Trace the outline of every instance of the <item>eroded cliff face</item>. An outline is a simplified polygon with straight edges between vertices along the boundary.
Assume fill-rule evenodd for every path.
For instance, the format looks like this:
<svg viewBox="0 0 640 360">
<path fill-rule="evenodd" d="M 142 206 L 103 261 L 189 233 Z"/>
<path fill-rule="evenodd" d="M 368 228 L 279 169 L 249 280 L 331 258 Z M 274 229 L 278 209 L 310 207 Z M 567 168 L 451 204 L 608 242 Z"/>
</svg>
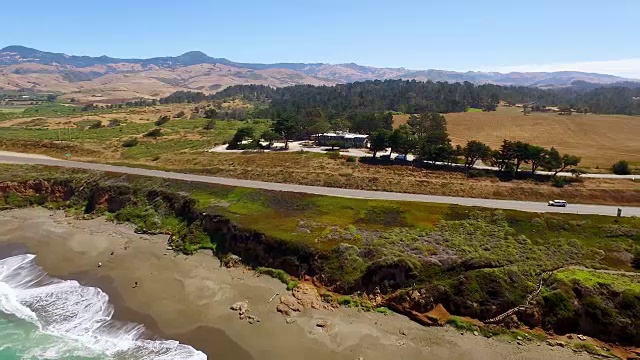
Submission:
<svg viewBox="0 0 640 360">
<path fill-rule="evenodd" d="M 0 182 L 0 198 L 4 205 L 8 207 L 15 206 L 10 204 L 11 200 L 29 203 L 31 202 L 43 204 L 47 202 L 69 201 L 75 194 L 75 188 L 72 183 L 64 181 L 33 180 L 24 182 Z M 11 194 L 16 195 L 11 199 Z"/>
<path fill-rule="evenodd" d="M 196 215 L 197 221 L 205 232 L 210 235 L 217 246 L 217 253 L 231 253 L 241 257 L 244 263 L 251 266 L 260 266 L 281 269 L 293 276 L 300 278 L 305 276 L 318 277 L 319 264 L 318 259 L 319 253 L 302 244 L 295 244 L 268 237 L 258 232 L 242 229 L 223 216 L 212 214 L 201 213 Z"/>
<path fill-rule="evenodd" d="M 150 223 L 159 223 L 156 217 L 171 216 L 183 223 L 181 230 L 173 233 L 169 242 L 178 251 L 191 252 L 189 242 L 198 234 L 205 234 L 217 256 L 232 254 L 239 256 L 245 264 L 255 267 L 260 266 L 281 269 L 298 278 L 307 277 L 331 290 L 345 294 L 363 293 L 377 306 L 386 306 L 425 325 L 442 325 L 441 315 L 448 313 L 480 319 L 488 319 L 519 305 L 536 287 L 527 283 L 515 273 L 502 273 L 480 269 L 452 269 L 440 282 L 416 284 L 417 279 L 410 262 L 394 261 L 367 265 L 367 271 L 348 286 L 325 274 L 329 262 L 334 261 L 331 250 L 316 248 L 308 244 L 282 240 L 236 225 L 228 218 L 219 214 L 202 212 L 197 206 L 197 202 L 187 194 L 155 189 L 141 189 L 127 184 L 77 183 L 61 180 L 52 181 L 34 180 L 33 181 L 0 183 L 0 209 L 40 205 L 52 205 L 56 207 L 80 210 L 85 214 L 99 215 L 108 212 L 116 215 L 140 208 L 142 216 L 150 217 Z M 512 326 L 526 325 L 532 327 L 541 327 L 560 333 L 580 333 L 611 342 L 640 346 L 640 300 L 635 294 L 606 289 L 596 292 L 587 288 L 569 287 L 565 284 L 552 282 L 546 292 L 506 322 Z"/>
</svg>

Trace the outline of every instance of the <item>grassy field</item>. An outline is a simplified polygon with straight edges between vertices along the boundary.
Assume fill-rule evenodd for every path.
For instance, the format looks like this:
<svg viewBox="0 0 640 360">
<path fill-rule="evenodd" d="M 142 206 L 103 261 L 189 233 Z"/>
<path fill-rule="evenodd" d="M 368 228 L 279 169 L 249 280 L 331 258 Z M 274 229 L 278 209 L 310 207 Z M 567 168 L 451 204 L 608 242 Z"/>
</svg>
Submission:
<svg viewBox="0 0 640 360">
<path fill-rule="evenodd" d="M 640 168 L 640 141 L 637 134 L 640 134 L 640 116 L 576 114 L 570 116 L 563 116 L 552 113 L 532 113 L 525 117 L 520 108 L 499 107 L 497 112 L 471 112 L 446 114 L 449 133 L 453 143 L 463 145 L 470 140 L 478 140 L 486 143 L 494 148 L 498 148 L 504 139 L 524 141 L 549 148 L 554 146 L 561 151 L 583 157 L 581 167 L 608 169 L 618 160 L 626 160 Z M 394 127 L 406 123 L 409 115 L 394 115 Z"/>
<path fill-rule="evenodd" d="M 25 111 L 26 107 L 15 107 L 11 106 L 13 107 L 0 107 L 0 113 L 14 114 L 18 113 L 17 114 L 21 113 Z"/>
<path fill-rule="evenodd" d="M 569 116 L 562 116 L 551 113 L 533 113 L 524 117 L 519 108 L 499 108 L 498 112 L 484 113 L 465 113 L 447 114 L 448 127 L 454 144 L 463 144 L 470 140 L 479 140 L 498 148 L 503 139 L 520 140 L 550 148 L 554 146 L 564 153 L 570 153 L 582 157 L 582 166 L 589 167 L 610 168 L 613 163 L 623 159 L 640 166 L 640 141 L 637 136 L 640 132 L 640 117 L 617 115 L 589 115 L 576 114 Z"/>
<path fill-rule="evenodd" d="M 268 128 L 270 123 L 266 120 L 250 120 L 246 121 L 226 120 L 216 120 L 213 129 L 207 130 L 203 129 L 209 120 L 201 118 L 189 119 L 193 106 L 181 105 L 155 106 L 136 108 L 79 112 L 78 107 L 69 107 L 58 104 L 48 104 L 27 109 L 33 115 L 38 114 L 37 117 L 15 117 L 0 122 L 0 140 L 3 148 L 59 156 L 69 153 L 75 158 L 97 161 L 137 160 L 156 161 L 161 156 L 174 156 L 177 152 L 189 151 L 201 153 L 216 145 L 228 142 L 240 126 L 252 126 L 259 133 Z M 130 138 L 138 138 L 138 144 L 134 147 L 123 147 L 121 143 Z M 172 119 L 158 127 L 154 122 L 161 116 L 168 116 Z M 161 130 L 160 136 L 144 136 L 155 127 Z M 176 114 L 185 113 L 183 118 L 176 118 Z"/>
</svg>

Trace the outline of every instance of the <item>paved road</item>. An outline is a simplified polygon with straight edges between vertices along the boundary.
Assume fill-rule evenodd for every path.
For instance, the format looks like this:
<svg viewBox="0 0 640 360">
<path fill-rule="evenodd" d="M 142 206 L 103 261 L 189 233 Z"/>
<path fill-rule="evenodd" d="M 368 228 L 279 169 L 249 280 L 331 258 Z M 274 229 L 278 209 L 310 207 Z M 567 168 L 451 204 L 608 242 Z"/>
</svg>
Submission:
<svg viewBox="0 0 640 360">
<path fill-rule="evenodd" d="M 534 202 L 441 196 L 424 195 L 334 188 L 244 180 L 179 173 L 102 164 L 61 160 L 35 155 L 0 152 L 0 163 L 27 164 L 33 164 L 82 169 L 147 176 L 232 186 L 323 195 L 353 198 L 426 202 L 452 204 L 502 209 L 508 209 L 532 212 L 551 212 L 581 214 L 616 215 L 617 207 L 613 206 L 572 204 L 565 208 L 550 207 L 541 202 Z M 623 216 L 640 216 L 640 207 L 623 207 Z"/>
</svg>

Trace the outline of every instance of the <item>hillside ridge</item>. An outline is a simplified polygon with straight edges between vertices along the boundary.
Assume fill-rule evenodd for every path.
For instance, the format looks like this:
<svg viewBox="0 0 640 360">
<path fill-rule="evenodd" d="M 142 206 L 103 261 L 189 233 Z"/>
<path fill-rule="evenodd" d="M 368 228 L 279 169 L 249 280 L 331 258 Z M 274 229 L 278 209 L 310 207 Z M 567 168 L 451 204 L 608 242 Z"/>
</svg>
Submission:
<svg viewBox="0 0 640 360">
<path fill-rule="evenodd" d="M 314 63 L 277 63 L 269 64 L 236 62 L 225 58 L 212 57 L 201 51 L 190 51 L 178 56 L 157 57 L 145 59 L 126 59 L 103 56 L 93 57 L 43 51 L 19 45 L 12 45 L 0 49 L 0 90 L 14 90 L 27 89 L 75 94 L 79 97 L 130 98 L 158 98 L 179 90 L 194 90 L 212 93 L 233 85 L 258 84 L 279 87 L 302 84 L 327 85 L 372 80 L 400 79 L 424 81 L 469 82 L 477 84 L 486 84 L 528 86 L 545 88 L 572 86 L 574 82 L 587 83 L 595 85 L 613 85 L 640 82 L 612 75 L 571 71 L 547 72 L 515 72 L 507 73 L 472 71 L 462 72 L 435 69 L 417 70 L 402 68 L 381 68 L 350 63 L 338 64 Z"/>
</svg>

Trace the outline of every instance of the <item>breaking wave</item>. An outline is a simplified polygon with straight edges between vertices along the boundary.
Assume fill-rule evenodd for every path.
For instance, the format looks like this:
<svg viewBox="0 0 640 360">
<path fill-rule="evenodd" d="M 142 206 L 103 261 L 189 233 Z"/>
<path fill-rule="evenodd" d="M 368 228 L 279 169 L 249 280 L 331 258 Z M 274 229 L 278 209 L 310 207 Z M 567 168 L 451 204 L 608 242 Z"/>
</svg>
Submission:
<svg viewBox="0 0 640 360">
<path fill-rule="evenodd" d="M 22 354 L 23 358 L 54 359 L 65 359 L 79 357 L 88 358 L 176 360 L 183 359 L 206 360 L 207 356 L 191 347 L 172 340 L 152 340 L 144 338 L 146 330 L 143 325 L 112 320 L 114 310 L 107 295 L 98 288 L 83 286 L 76 281 L 57 279 L 49 276 L 36 264 L 34 255 L 26 254 L 0 260 L 0 312 L 12 315 L 25 321 L 36 327 L 35 336 L 37 341 L 29 341 L 28 354 Z M 13 337 L 6 333 L 0 348 L 24 348 L 24 337 L 17 333 Z"/>
</svg>

